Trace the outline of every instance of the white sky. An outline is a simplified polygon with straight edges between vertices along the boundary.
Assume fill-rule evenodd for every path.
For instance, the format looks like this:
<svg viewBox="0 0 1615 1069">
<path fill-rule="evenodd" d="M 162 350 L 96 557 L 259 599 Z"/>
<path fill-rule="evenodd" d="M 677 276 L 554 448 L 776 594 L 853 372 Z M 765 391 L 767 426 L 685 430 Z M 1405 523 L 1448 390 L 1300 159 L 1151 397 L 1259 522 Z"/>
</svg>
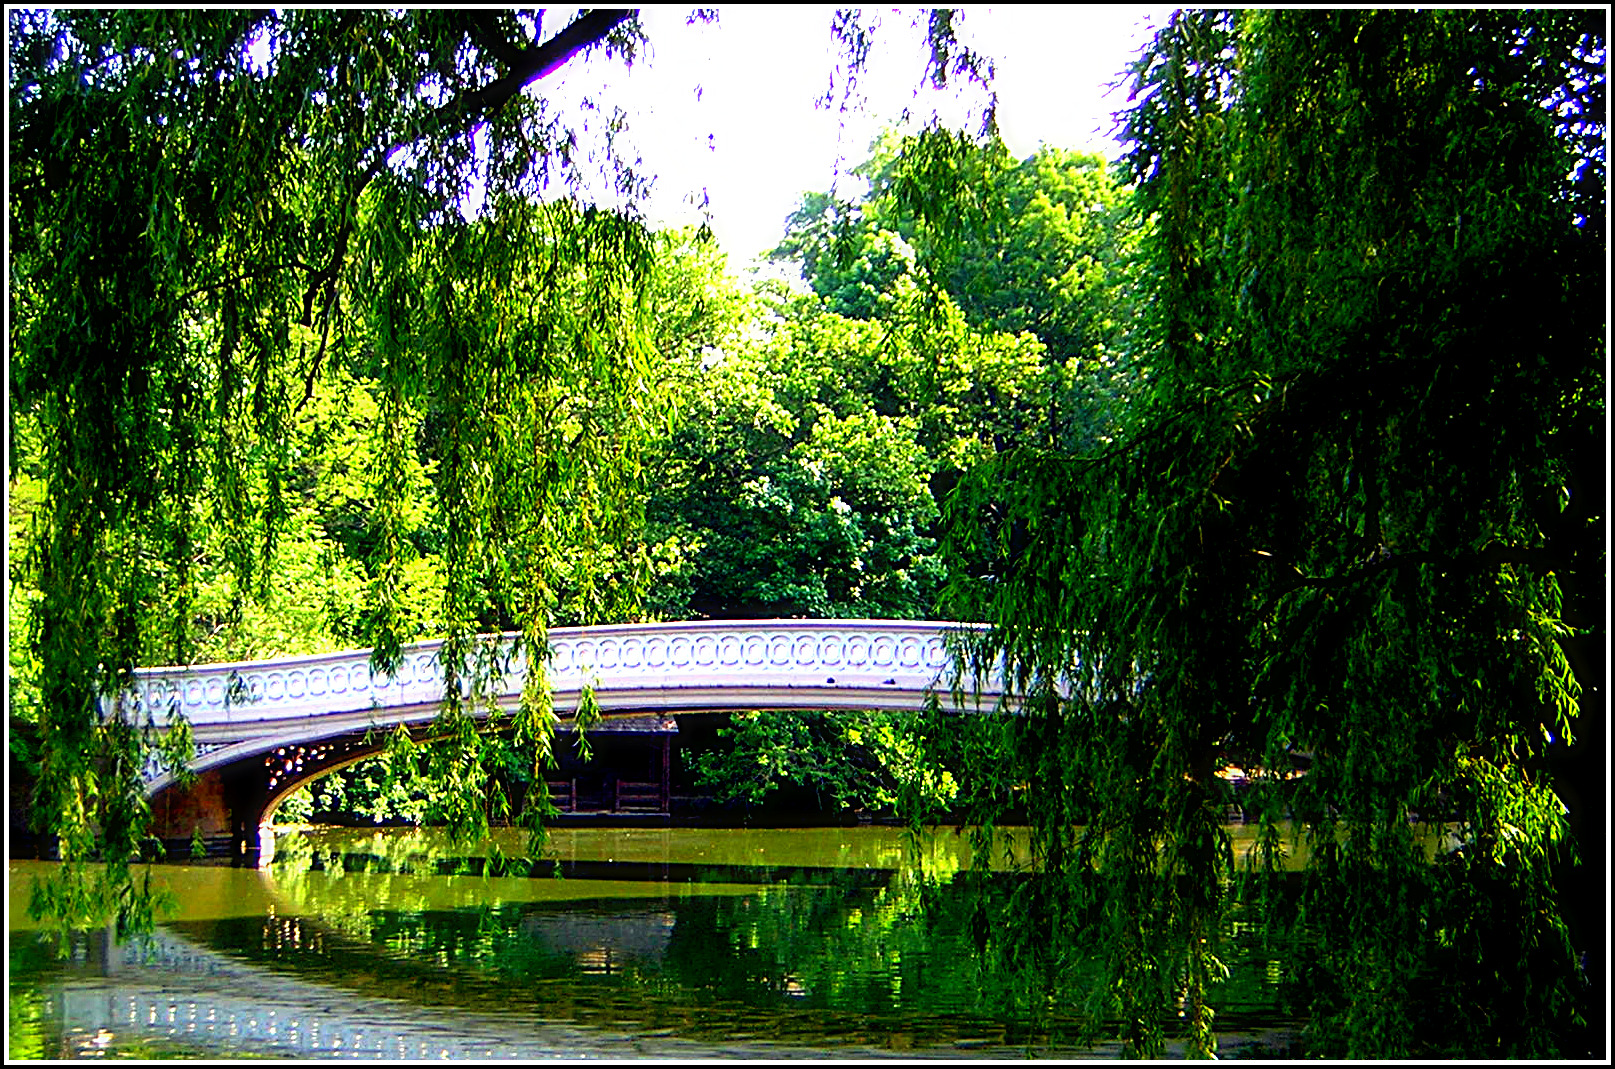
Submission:
<svg viewBox="0 0 1615 1069">
<path fill-rule="evenodd" d="M 874 135 L 908 106 L 923 121 L 939 103 L 957 127 L 967 114 L 963 101 L 981 102 L 980 92 L 915 92 L 924 71 L 923 27 L 913 27 L 911 9 L 881 8 L 877 49 L 862 82 L 868 98 L 864 114 L 845 115 L 813 107 L 826 90 L 838 57 L 829 30 L 832 8 L 807 5 L 721 7 L 718 24 L 685 25 L 689 7 L 651 6 L 641 15 L 651 47 L 629 70 L 600 56 L 540 83 L 547 96 L 587 95 L 623 106 L 646 168 L 659 176 L 649 214 L 659 226 L 700 220 L 686 198 L 707 191 L 715 231 L 735 270 L 775 244 L 803 192 L 830 188 L 834 174 L 861 162 Z M 1098 151 L 1114 158 L 1111 113 L 1126 102 L 1126 90 L 1107 90 L 1172 8 L 1121 5 L 965 7 L 959 36 L 994 60 L 1001 132 L 1015 156 L 1028 156 L 1041 144 Z M 570 16 L 555 12 L 546 16 L 547 33 Z M 857 194 L 863 187 L 843 185 L 843 194 Z"/>
</svg>

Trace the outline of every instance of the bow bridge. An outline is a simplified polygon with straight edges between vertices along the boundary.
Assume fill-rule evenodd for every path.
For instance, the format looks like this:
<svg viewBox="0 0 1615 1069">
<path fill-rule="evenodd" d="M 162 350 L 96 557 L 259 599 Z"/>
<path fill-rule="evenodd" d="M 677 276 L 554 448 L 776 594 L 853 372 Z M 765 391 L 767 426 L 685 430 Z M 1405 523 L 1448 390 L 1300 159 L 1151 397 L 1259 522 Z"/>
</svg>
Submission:
<svg viewBox="0 0 1615 1069">
<path fill-rule="evenodd" d="M 181 788 L 169 773 L 153 764 L 145 775 L 158 835 L 173 850 L 190 842 L 193 834 L 243 860 L 266 862 L 274 849 L 269 824 L 281 800 L 302 783 L 378 753 L 391 729 L 401 724 L 423 739 L 446 697 L 440 641 L 407 646 L 397 670 L 388 676 L 373 671 L 367 650 L 264 661 L 137 670 L 134 688 L 119 699 L 124 708 L 163 726 L 177 713 L 190 723 L 198 753 L 190 768 L 199 776 L 190 788 Z M 979 627 L 955 623 L 869 620 L 820 621 L 786 620 L 663 623 L 551 629 L 546 673 L 556 714 L 564 724 L 575 714 L 582 692 L 590 689 L 605 721 L 649 718 L 669 729 L 675 714 L 756 709 L 827 709 L 910 710 L 922 708 L 935 694 L 951 706 L 955 693 L 970 706 L 990 710 L 1001 697 L 1001 678 L 969 679 L 959 669 L 958 641 Z M 500 669 L 486 687 L 494 706 L 507 713 L 517 706 L 528 672 L 511 634 L 486 643 Z"/>
</svg>

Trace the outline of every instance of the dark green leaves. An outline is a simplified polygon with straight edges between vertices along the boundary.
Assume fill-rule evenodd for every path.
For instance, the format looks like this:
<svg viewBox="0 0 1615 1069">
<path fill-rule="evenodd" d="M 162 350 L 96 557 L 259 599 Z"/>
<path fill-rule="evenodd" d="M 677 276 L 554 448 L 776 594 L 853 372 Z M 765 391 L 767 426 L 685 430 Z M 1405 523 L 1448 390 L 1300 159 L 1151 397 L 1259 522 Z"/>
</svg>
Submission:
<svg viewBox="0 0 1615 1069">
<path fill-rule="evenodd" d="M 1602 449 L 1577 430 L 1596 417 L 1600 359 L 1586 229 L 1567 208 L 1561 181 L 1582 146 L 1553 132 L 1541 105 L 1555 93 L 1520 73 L 1520 41 L 1541 39 L 1546 64 L 1568 73 L 1593 49 L 1515 12 L 1181 12 L 1140 61 L 1128 163 L 1146 219 L 1139 328 L 1129 336 L 1137 384 L 1112 445 L 1076 456 L 1022 451 L 973 474 L 950 503 L 959 562 L 996 544 L 1003 564 L 985 575 L 955 577 L 960 612 L 994 622 L 991 644 L 1028 681 L 1066 679 L 1068 692 L 1053 710 L 1074 783 L 1085 786 L 1086 865 L 1065 868 L 1118 916 L 1150 919 L 1112 935 L 1116 989 L 1147 1050 L 1165 1009 L 1153 966 L 1199 927 L 1182 970 L 1191 1006 L 1210 995 L 1229 860 L 1204 837 L 1225 796 L 1213 773 L 1226 759 L 1261 771 L 1256 811 L 1311 850 L 1299 920 L 1267 919 L 1303 947 L 1302 997 L 1313 1000 L 1316 1051 L 1355 1057 L 1577 1050 L 1577 965 L 1558 935 L 1569 863 L 1564 811 L 1543 780 L 1577 707 L 1558 598 L 1595 580 L 1579 561 L 1599 537 L 1590 521 L 1572 529 L 1541 504 Z M 1469 895 L 1465 880 L 1488 882 L 1453 859 L 1433 864 L 1426 829 L 1447 824 L 1509 874 L 1512 891 L 1540 902 L 1541 934 L 1527 935 Z M 1419 984 L 1452 964 L 1442 937 L 1474 923 L 1499 931 L 1460 971 L 1467 977 L 1511 967 L 1520 940 L 1544 939 L 1531 983 Z M 1040 828 L 1066 825 L 1071 791 L 1046 788 L 1029 813 Z M 1462 1038 L 1431 1023 L 1478 999 L 1490 1006 Z"/>
<path fill-rule="evenodd" d="M 459 638 L 497 627 L 521 631 L 531 653 L 562 601 L 591 617 L 632 601 L 644 569 L 630 558 L 615 563 L 618 583 L 595 585 L 600 561 L 636 524 L 637 442 L 660 418 L 640 293 L 650 240 L 637 223 L 610 212 L 533 196 L 546 179 L 577 176 L 565 131 L 524 88 L 593 44 L 632 49 L 632 22 L 620 11 L 587 13 L 549 37 L 533 20 L 441 11 L 65 11 L 11 14 L 13 406 L 42 433 L 34 471 L 42 482 L 25 579 L 40 595 L 31 603 L 30 644 L 38 656 L 41 827 L 61 835 L 64 859 L 102 854 L 119 874 L 148 822 L 136 770 L 142 766 L 141 715 L 109 704 L 134 666 L 192 657 L 240 635 L 251 602 L 272 603 L 271 575 L 319 570 L 350 592 L 363 572 L 369 603 L 354 628 L 352 598 L 325 597 L 290 614 L 346 623 L 376 647 L 378 668 L 395 663 L 401 644 L 419 637 L 422 585 L 440 592 L 434 628 Z M 306 504 L 310 430 L 328 387 L 363 391 L 374 423 L 369 487 L 345 487 L 348 502 L 369 497 L 375 510 L 345 531 L 363 561 L 319 560 L 313 526 L 330 511 Z M 441 531 L 441 575 L 421 576 L 418 558 L 423 490 L 434 504 L 431 521 Z M 477 674 L 495 654 L 463 640 L 449 681 Z M 446 772 L 461 787 L 477 778 L 474 745 Z M 494 163 L 478 165 L 467 133 L 484 122 Z M 485 209 L 474 222 L 463 201 L 474 177 L 485 187 Z M 464 731 L 452 702 L 443 728 Z"/>
</svg>

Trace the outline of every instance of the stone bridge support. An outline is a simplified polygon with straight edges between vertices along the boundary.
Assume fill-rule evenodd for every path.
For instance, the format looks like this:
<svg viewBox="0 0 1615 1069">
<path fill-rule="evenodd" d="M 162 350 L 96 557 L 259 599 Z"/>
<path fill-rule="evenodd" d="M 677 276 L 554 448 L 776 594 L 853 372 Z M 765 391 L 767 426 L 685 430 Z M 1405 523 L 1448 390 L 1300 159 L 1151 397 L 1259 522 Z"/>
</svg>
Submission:
<svg viewBox="0 0 1615 1069">
<path fill-rule="evenodd" d="M 273 811 L 280 800 L 303 783 L 379 753 L 384 744 L 365 732 L 349 732 L 329 738 L 279 746 L 268 752 L 203 770 L 188 787 L 169 781 L 152 796 L 153 830 L 171 857 L 186 857 L 199 837 L 208 857 L 229 857 L 234 864 L 252 867 L 267 865 L 274 856 Z"/>
<path fill-rule="evenodd" d="M 269 799 L 266 769 L 255 763 L 244 763 L 203 771 L 188 788 L 173 783 L 160 790 L 152 800 L 153 834 L 161 840 L 170 857 L 187 857 L 199 838 L 208 857 L 229 857 L 234 864 L 256 866 L 262 860 L 258 821 Z"/>
</svg>

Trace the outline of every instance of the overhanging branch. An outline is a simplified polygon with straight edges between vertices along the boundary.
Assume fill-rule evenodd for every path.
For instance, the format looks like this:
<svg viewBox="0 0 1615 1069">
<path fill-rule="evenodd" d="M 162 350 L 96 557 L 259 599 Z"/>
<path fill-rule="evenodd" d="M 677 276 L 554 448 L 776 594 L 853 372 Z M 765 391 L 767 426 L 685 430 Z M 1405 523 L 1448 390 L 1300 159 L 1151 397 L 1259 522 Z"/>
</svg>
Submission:
<svg viewBox="0 0 1615 1069">
<path fill-rule="evenodd" d="M 424 137 L 441 132 L 461 133 L 498 111 L 526 86 L 556 70 L 581 51 L 604 40 L 613 28 L 637 14 L 637 9 L 594 9 L 583 13 L 554 37 L 538 47 L 517 51 L 512 48 L 498 50 L 504 54 L 495 58 L 517 60 L 506 74 L 488 85 L 455 98 L 433 112 L 414 134 L 391 145 L 382 154 L 382 160 Z"/>
<path fill-rule="evenodd" d="M 638 14 L 638 9 L 598 9 L 586 11 L 549 40 L 535 47 L 519 49 L 512 45 L 488 49 L 498 60 L 509 61 L 510 71 L 485 87 L 460 95 L 433 111 L 410 133 L 383 150 L 357 178 L 347 199 L 353 204 L 394 153 L 435 134 L 464 132 L 499 110 L 526 86 L 558 69 L 579 52 L 604 40 L 615 27 Z M 340 229 L 330 264 L 312 272 L 303 300 L 303 323 L 312 327 L 312 313 L 320 287 L 332 288 L 345 260 L 353 216 L 350 211 Z M 484 36 L 492 33 L 497 40 L 497 26 L 473 17 L 465 32 L 481 43 Z"/>
<path fill-rule="evenodd" d="M 1547 550 L 1494 543 L 1477 552 L 1455 555 L 1424 551 L 1405 553 L 1386 553 L 1369 563 L 1337 575 L 1327 576 L 1309 576 L 1288 565 L 1296 573 L 1281 585 L 1277 595 L 1281 598 L 1298 589 L 1339 589 L 1358 584 L 1392 569 L 1430 565 L 1447 570 L 1480 572 L 1507 564 L 1523 565 L 1538 573 L 1557 572 L 1568 568 L 1569 562 L 1560 555 Z M 1258 551 L 1258 555 L 1283 565 L 1269 554 Z"/>
</svg>

